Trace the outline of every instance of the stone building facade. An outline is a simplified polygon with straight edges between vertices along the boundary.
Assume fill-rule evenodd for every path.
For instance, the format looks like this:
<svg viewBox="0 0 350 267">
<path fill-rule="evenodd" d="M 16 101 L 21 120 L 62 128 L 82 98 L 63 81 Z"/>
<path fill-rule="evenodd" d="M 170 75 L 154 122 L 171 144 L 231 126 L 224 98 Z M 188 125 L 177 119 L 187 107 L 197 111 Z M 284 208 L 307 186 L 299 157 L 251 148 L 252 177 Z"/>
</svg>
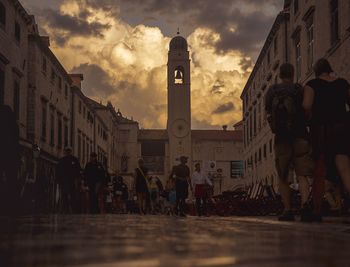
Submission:
<svg viewBox="0 0 350 267">
<path fill-rule="evenodd" d="M 31 144 L 40 148 L 40 176 L 48 176 L 53 175 L 54 170 L 54 166 L 58 159 L 63 156 L 64 147 L 70 143 L 69 134 L 71 130 L 70 120 L 71 112 L 70 108 L 71 98 L 71 91 L 70 89 L 71 81 L 70 77 L 59 61 L 50 49 L 49 38 L 40 36 L 36 31 L 28 36 L 29 49 L 28 58 L 28 86 L 27 90 L 28 94 L 27 119 L 28 124 L 27 131 L 27 136 Z"/>
<path fill-rule="evenodd" d="M 293 64 L 296 70 L 295 81 L 304 84 L 310 79 L 314 78 L 312 67 L 316 60 L 322 57 L 329 59 L 336 74 L 350 80 L 350 1 L 344 0 L 311 0 L 307 1 L 297 0 L 285 0 L 284 8 L 278 15 L 271 29 L 241 96 L 243 103 L 244 149 L 244 183 L 248 185 L 258 182 L 262 182 L 273 185 L 277 189 L 277 175 L 274 165 L 273 136 L 266 121 L 266 115 L 264 109 L 264 99 L 268 87 L 279 81 L 278 74 L 278 68 L 282 63 L 289 62 Z"/>
<path fill-rule="evenodd" d="M 63 156 L 64 147 L 71 146 L 74 153 L 79 159 L 83 168 L 89 159 L 90 152 L 96 152 L 100 161 L 109 167 L 109 172 L 114 173 L 119 169 L 117 163 L 118 139 L 118 122 L 130 122 L 116 112 L 113 107 L 99 104 L 84 95 L 82 88 L 83 74 L 68 74 L 51 49 L 49 37 L 40 35 L 34 17 L 29 15 L 18 0 L 0 0 L 0 103 L 9 105 L 16 114 L 20 131 L 22 162 L 20 176 L 23 180 L 25 177 L 38 178 L 47 182 L 55 177 L 55 167 L 59 158 Z"/>
<path fill-rule="evenodd" d="M 83 74 L 70 74 L 73 81 L 72 92 L 73 96 L 72 103 L 72 108 L 73 112 L 72 119 L 72 141 L 72 147 L 75 155 L 80 159 L 82 166 L 85 166 L 89 159 L 90 152 L 93 152 L 97 153 L 98 160 L 105 166 L 109 173 L 114 174 L 118 172 L 120 164 L 118 160 L 118 153 L 119 149 L 118 144 L 118 139 L 120 123 L 128 120 L 123 117 L 120 112 L 116 112 L 115 108 L 108 102 L 106 106 L 93 100 L 84 95 L 82 82 L 84 78 Z"/>
<path fill-rule="evenodd" d="M 27 139 L 27 97 L 28 93 L 27 89 L 28 79 L 28 34 L 36 28 L 33 23 L 33 19 L 26 11 L 18 1 L 12 0 L 1 0 L 0 3 L 0 104 L 5 104 L 10 106 L 15 113 L 18 122 L 20 133 L 20 138 L 21 146 L 27 155 L 31 149 L 31 146 Z"/>
</svg>

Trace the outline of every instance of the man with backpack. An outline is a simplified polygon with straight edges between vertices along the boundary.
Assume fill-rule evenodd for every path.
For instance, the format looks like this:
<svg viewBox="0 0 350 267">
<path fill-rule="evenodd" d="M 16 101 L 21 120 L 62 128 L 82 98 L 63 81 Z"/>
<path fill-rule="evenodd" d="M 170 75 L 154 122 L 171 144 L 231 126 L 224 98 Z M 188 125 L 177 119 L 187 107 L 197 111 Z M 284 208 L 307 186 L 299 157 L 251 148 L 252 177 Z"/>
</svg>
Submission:
<svg viewBox="0 0 350 267">
<path fill-rule="evenodd" d="M 271 130 L 275 135 L 275 143 L 274 147 L 275 153 L 275 161 L 277 172 L 279 176 L 279 189 L 284 207 L 284 212 L 278 219 L 282 221 L 295 221 L 294 215 L 291 209 L 291 190 L 288 179 L 290 170 L 293 168 L 299 181 L 299 188 L 301 196 L 301 221 L 311 221 L 311 210 L 308 199 L 310 195 L 308 177 L 312 176 L 314 166 L 311 153 L 312 153 L 311 146 L 308 139 L 307 125 L 305 115 L 302 107 L 303 93 L 303 89 L 301 85 L 293 83 L 294 75 L 294 68 L 290 63 L 286 63 L 280 66 L 280 72 L 279 76 L 282 82 L 274 85 L 270 87 L 266 95 L 265 102 L 265 108 L 268 120 Z"/>
</svg>

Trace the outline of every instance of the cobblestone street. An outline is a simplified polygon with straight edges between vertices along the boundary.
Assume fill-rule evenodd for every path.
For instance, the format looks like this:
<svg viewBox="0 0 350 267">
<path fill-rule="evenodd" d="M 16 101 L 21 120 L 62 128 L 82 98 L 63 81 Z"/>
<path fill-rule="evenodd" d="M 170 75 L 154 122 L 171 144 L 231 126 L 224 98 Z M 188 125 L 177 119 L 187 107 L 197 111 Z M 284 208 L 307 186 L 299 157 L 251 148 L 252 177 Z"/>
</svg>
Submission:
<svg viewBox="0 0 350 267">
<path fill-rule="evenodd" d="M 44 266 L 119 267 L 130 266 L 134 267 L 183 266 L 323 266 L 331 267 L 336 266 L 349 266 L 350 258 L 349 252 L 350 246 L 350 224 L 343 222 L 327 222 L 320 224 L 281 223 L 272 218 L 198 218 L 194 217 L 182 218 L 131 215 L 121 216 L 116 215 L 84 216 L 74 216 L 26 217 L 10 222 L 1 219 L 1 266 Z"/>
</svg>

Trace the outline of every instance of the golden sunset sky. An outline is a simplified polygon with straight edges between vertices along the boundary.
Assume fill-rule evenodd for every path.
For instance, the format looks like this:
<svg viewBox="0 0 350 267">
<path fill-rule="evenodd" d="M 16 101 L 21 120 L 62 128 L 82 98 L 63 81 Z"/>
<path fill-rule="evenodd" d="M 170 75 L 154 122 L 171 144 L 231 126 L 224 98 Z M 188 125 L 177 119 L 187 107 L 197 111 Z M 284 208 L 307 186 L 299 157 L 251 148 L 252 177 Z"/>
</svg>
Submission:
<svg viewBox="0 0 350 267">
<path fill-rule="evenodd" d="M 232 125 L 242 118 L 240 95 L 273 21 L 283 4 L 282 0 L 117 0 L 20 0 L 30 14 L 35 15 L 41 34 L 51 36 L 51 48 L 69 73 L 84 73 L 83 90 L 86 95 L 104 103 L 109 101 L 126 116 L 140 122 L 141 128 L 166 128 L 166 106 L 167 100 L 166 70 L 168 46 L 172 37 L 176 35 L 178 26 L 181 33 L 188 41 L 191 55 L 192 127 L 202 129 L 217 128 L 224 124 Z"/>
</svg>

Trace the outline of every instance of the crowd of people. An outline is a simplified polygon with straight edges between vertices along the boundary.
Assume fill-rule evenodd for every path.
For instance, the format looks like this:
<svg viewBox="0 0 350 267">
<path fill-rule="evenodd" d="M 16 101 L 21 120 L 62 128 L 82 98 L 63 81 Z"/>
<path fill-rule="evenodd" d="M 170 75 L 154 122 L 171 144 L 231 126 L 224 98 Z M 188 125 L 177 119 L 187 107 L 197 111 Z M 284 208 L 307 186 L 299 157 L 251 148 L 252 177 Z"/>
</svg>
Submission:
<svg viewBox="0 0 350 267">
<path fill-rule="evenodd" d="M 341 210 L 342 193 L 350 194 L 350 117 L 349 113 L 350 101 L 350 84 L 344 79 L 336 77 L 330 64 L 326 59 L 322 58 L 314 65 L 315 78 L 307 82 L 305 86 L 294 83 L 294 69 L 292 65 L 287 63 L 280 66 L 280 75 L 281 83 L 270 86 L 265 99 L 265 108 L 270 127 L 275 136 L 275 153 L 276 167 L 279 177 L 279 190 L 285 210 L 278 220 L 285 221 L 294 221 L 295 217 L 291 205 L 291 190 L 288 179 L 290 171 L 294 170 L 299 182 L 299 187 L 301 198 L 301 221 L 308 222 L 314 221 L 321 222 L 323 197 L 326 195 L 328 202 L 332 203 L 333 209 Z"/>
<path fill-rule="evenodd" d="M 118 175 L 110 176 L 102 164 L 98 162 L 96 153 L 91 153 L 90 158 L 84 169 L 82 169 L 77 158 L 72 155 L 72 149 L 68 147 L 65 150 L 65 155 L 59 162 L 57 168 L 57 181 L 60 189 L 61 209 L 62 213 L 90 213 L 94 214 L 110 212 L 115 213 L 161 214 L 185 216 L 188 211 L 188 206 L 186 202 L 188 198 L 195 198 L 196 214 L 200 216 L 208 215 L 207 210 L 207 202 L 210 195 L 212 184 L 211 180 L 201 170 L 199 162 L 196 165 L 192 177 L 190 175 L 190 170 L 187 164 L 188 157 L 182 156 L 180 159 L 180 164 L 173 167 L 172 171 L 164 187 L 160 179 L 156 176 L 149 175 L 149 172 L 141 158 L 138 162 L 138 166 L 135 170 L 133 186 L 130 191 L 122 176 Z"/>
<path fill-rule="evenodd" d="M 87 213 L 96 214 L 109 212 L 128 213 L 127 202 L 129 198 L 129 192 L 128 187 L 124 181 L 122 176 L 118 175 L 110 176 L 103 164 L 98 161 L 96 152 L 92 152 L 90 155 L 90 159 L 83 170 L 81 167 L 79 161 L 76 157 L 72 155 L 72 149 L 69 147 L 65 147 L 65 156 L 59 160 L 57 167 L 57 182 L 59 187 L 60 210 L 63 213 Z"/>
<path fill-rule="evenodd" d="M 152 213 L 161 212 L 170 215 L 176 215 L 184 217 L 188 211 L 187 199 L 195 198 L 196 212 L 197 216 L 207 216 L 207 202 L 211 195 L 212 183 L 207 174 L 201 171 L 200 163 L 196 163 L 194 171 L 191 178 L 189 167 L 187 165 L 188 158 L 184 156 L 181 156 L 179 165 L 174 166 L 164 188 L 163 187 L 161 181 L 156 177 L 152 177 L 148 178 L 148 169 L 144 166 L 144 162 L 141 158 L 138 163 L 139 167 L 135 170 L 135 188 L 138 201 L 138 209 L 141 214 L 146 214 L 148 209 L 147 206 L 147 200 L 150 199 L 150 212 Z M 156 209 L 157 205 L 160 209 Z M 188 191 L 190 187 L 191 192 Z"/>
</svg>

